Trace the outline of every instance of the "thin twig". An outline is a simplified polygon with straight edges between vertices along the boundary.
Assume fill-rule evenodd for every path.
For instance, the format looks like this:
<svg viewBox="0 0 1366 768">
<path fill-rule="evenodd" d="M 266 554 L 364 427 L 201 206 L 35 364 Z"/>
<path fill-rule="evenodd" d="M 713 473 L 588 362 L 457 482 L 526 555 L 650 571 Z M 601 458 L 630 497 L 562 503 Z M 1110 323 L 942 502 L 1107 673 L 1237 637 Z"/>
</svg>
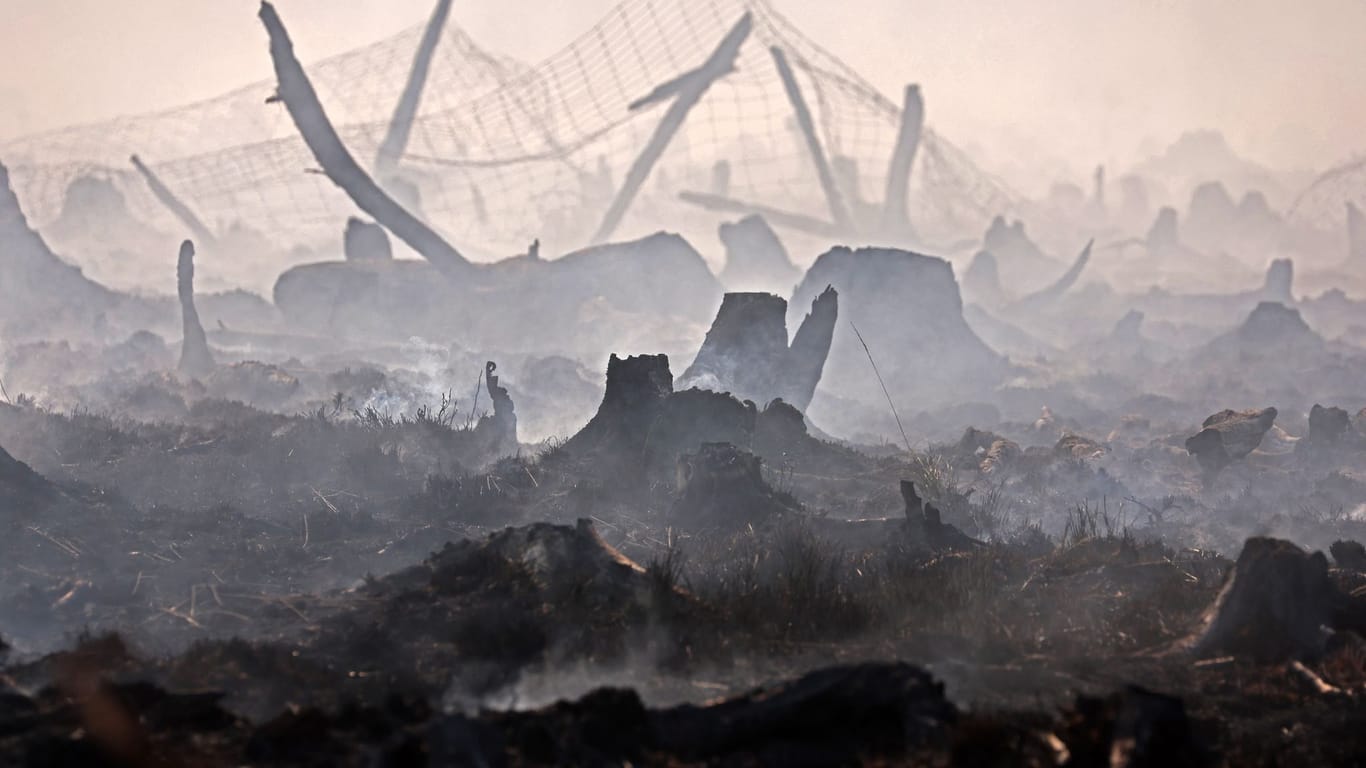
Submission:
<svg viewBox="0 0 1366 768">
<path fill-rule="evenodd" d="M 73 558 L 79 558 L 81 554 L 79 550 L 68 542 L 63 541 L 34 526 L 28 526 L 27 530 L 45 539 Z"/>
<path fill-rule="evenodd" d="M 850 321 L 851 326 L 864 349 L 874 373 L 883 391 L 909 454 L 913 452 L 911 445 L 893 402 L 877 367 L 870 350 L 854 323 Z"/>
<path fill-rule="evenodd" d="M 317 489 L 311 487 L 312 491 L 315 495 L 334 515 L 341 516 L 341 513 L 335 505 Z"/>
<path fill-rule="evenodd" d="M 471 410 L 465 426 L 466 430 L 470 429 L 474 421 L 474 418 L 478 403 L 479 396 L 484 378 L 484 373 L 481 369 L 481 372 L 477 378 L 476 391 L 473 398 Z"/>
</svg>

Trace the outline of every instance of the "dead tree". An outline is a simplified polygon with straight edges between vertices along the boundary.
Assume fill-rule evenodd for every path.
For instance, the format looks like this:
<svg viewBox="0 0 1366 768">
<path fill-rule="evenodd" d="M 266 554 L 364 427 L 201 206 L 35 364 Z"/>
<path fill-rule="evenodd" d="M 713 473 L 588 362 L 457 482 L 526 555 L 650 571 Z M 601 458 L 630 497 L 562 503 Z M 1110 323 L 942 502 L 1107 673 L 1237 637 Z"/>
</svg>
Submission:
<svg viewBox="0 0 1366 768">
<path fill-rule="evenodd" d="M 1352 265 L 1366 263 L 1366 218 L 1354 203 L 1349 202 L 1345 205 L 1347 209 L 1346 220 L 1348 243 L 1348 260 Z"/>
<path fill-rule="evenodd" d="M 630 168 L 617 194 L 593 238 L 593 243 L 603 243 L 612 236 L 650 173 L 693 107 L 698 103 L 713 83 L 733 71 L 741 46 L 748 37 L 752 28 L 752 14 L 746 13 L 730 31 L 704 63 L 699 67 L 655 88 L 651 93 L 629 105 L 631 111 L 671 97 L 675 98 L 646 146 Z"/>
<path fill-rule="evenodd" d="M 354 203 L 449 277 L 470 279 L 475 276 L 475 267 L 437 233 L 385 193 L 360 166 L 344 145 L 325 112 L 311 83 L 295 55 L 288 33 L 273 6 L 264 1 L 258 14 L 270 37 L 270 51 L 278 83 L 278 97 L 283 102 L 306 144 L 326 175 L 352 199 Z"/>
<path fill-rule="evenodd" d="M 918 85 L 912 84 L 906 86 L 903 98 L 903 107 L 897 141 L 889 166 L 882 222 L 882 230 L 887 233 L 907 234 L 911 233 L 908 209 L 908 195 L 910 176 L 923 132 L 924 104 Z"/>
<path fill-rule="evenodd" d="M 770 50 L 809 153 L 828 204 L 832 220 L 837 227 L 846 231 L 853 230 L 853 222 L 816 131 L 811 113 L 784 52 L 781 48 L 774 46 Z"/>
<path fill-rule="evenodd" d="M 376 175 L 382 180 L 394 171 L 406 149 L 433 59 L 452 5 L 451 0 L 438 0 L 415 55 L 408 79 L 377 155 L 375 165 Z"/>
<path fill-rule="evenodd" d="M 181 244 L 177 265 L 178 293 L 182 311 L 183 339 L 179 370 L 182 374 L 196 378 L 207 376 L 213 369 L 215 365 L 194 301 L 194 245 L 189 239 Z"/>
<path fill-rule="evenodd" d="M 142 176 L 155 197 L 183 224 L 188 228 L 193 238 L 211 251 L 216 247 L 216 237 L 195 213 L 168 188 L 153 171 L 144 164 L 137 155 L 132 155 L 129 160 Z"/>
<path fill-rule="evenodd" d="M 781 209 L 716 193 L 705 193 L 684 190 L 678 194 L 683 202 L 711 211 L 761 215 L 775 226 L 824 237 L 843 238 L 890 237 L 898 241 L 913 241 L 915 236 L 908 212 L 909 181 L 923 135 L 924 103 L 917 85 L 907 85 L 897 140 L 888 169 L 887 188 L 879 221 L 862 221 L 850 214 L 837 180 L 816 133 L 813 120 L 791 68 L 781 49 L 773 48 L 772 53 L 818 176 L 830 210 L 830 221 L 793 211 Z"/>
</svg>

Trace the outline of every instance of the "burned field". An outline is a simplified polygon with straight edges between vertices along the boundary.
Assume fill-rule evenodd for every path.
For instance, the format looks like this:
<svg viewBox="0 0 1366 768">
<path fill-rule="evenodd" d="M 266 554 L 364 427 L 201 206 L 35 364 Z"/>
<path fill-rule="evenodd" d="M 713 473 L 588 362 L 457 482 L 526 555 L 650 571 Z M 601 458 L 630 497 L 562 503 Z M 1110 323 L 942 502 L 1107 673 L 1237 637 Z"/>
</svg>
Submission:
<svg viewBox="0 0 1366 768">
<path fill-rule="evenodd" d="M 1278 538 L 1238 538 L 1235 527 L 1274 519 L 1286 493 L 1326 505 L 1349 490 L 1366 445 L 1351 422 L 1320 450 L 1244 456 L 1211 479 L 1196 457 L 1156 437 L 1096 442 L 1069 431 L 1050 445 L 1021 448 L 1008 437 L 971 429 L 958 441 L 915 452 L 851 447 L 812 436 L 798 411 L 778 400 L 763 410 L 722 393 L 674 389 L 666 357 L 612 358 L 598 413 L 570 440 L 503 455 L 489 436 L 500 411 L 459 427 L 436 409 L 393 421 L 324 411 L 288 416 L 205 398 L 177 422 L 146 422 L 7 404 L 0 412 L 6 443 L 32 463 L 4 455 L 6 636 L 5 751 L 18 764 L 169 761 L 188 764 L 409 762 L 542 764 L 689 763 L 1105 764 L 1119 748 L 1134 765 L 1165 758 L 1196 764 L 1351 761 L 1366 674 L 1366 585 L 1359 521 L 1306 507 L 1287 513 L 1298 539 L 1331 544 L 1332 561 Z M 1191 493 L 1154 497 L 1127 491 L 1126 476 L 1148 477 L 1156 460 Z M 1189 439 L 1238 453 L 1234 417 L 1224 414 Z M 1244 470 L 1240 497 L 1200 488 Z M 1020 439 L 1061 431 L 1032 424 L 1013 427 Z M 1062 520 L 1028 519 L 1053 508 Z M 1258 430 L 1255 413 L 1236 427 Z"/>
<path fill-rule="evenodd" d="M 1121 177 L 1116 204 L 1098 168 L 1092 194 L 1013 197 L 925 124 L 925 97 L 912 85 L 894 106 L 760 2 L 735 0 L 708 22 L 693 66 L 631 87 L 616 121 L 578 137 L 547 117 L 534 151 L 485 157 L 463 144 L 435 163 L 433 126 L 456 126 L 494 101 L 527 113 L 582 44 L 536 68 L 492 57 L 447 28 L 452 4 L 441 0 L 428 24 L 402 39 L 412 62 L 386 121 L 346 121 L 328 112 L 360 58 L 301 65 L 283 19 L 268 2 L 259 11 L 275 76 L 250 104 L 288 121 L 290 136 L 70 179 L 59 215 L 44 214 L 43 138 L 1 146 L 0 236 L 0 765 L 850 765 L 1205 766 L 1361 764 L 1366 692 L 1366 220 L 1334 171 L 1284 205 L 1253 189 L 1236 202 L 1218 179 L 1192 185 L 1188 209 L 1149 208 L 1142 173 Z M 770 158 L 751 145 L 698 167 L 726 101 L 751 89 L 773 93 L 805 183 L 757 184 Z M 283 173 L 247 179 L 251 202 L 183 173 L 247 153 L 304 163 L 325 189 Z M 464 65 L 492 78 L 453 112 L 421 109 L 424 81 L 454 34 Z M 888 146 L 878 203 L 837 127 L 871 115 Z M 516 166 L 546 171 L 514 209 L 496 207 Z M 93 280 L 77 263 L 119 281 L 145 261 L 159 277 L 134 291 Z M 499 215 L 528 243 L 512 258 L 495 258 Z M 631 0 L 597 31 L 655 12 L 667 0 Z M 319 204 L 291 226 L 272 212 L 310 196 Z M 1327 200 L 1346 214 L 1325 224 L 1304 211 Z"/>
</svg>

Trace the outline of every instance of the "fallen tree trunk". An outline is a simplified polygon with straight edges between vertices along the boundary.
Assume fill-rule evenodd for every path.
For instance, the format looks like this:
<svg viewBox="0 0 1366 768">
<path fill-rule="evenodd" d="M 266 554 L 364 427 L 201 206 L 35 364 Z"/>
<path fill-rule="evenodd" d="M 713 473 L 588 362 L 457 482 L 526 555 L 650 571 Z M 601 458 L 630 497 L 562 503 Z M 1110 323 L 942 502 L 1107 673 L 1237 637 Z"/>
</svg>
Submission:
<svg viewBox="0 0 1366 768">
<path fill-rule="evenodd" d="M 438 234 L 385 193 L 360 166 L 344 145 L 325 112 L 311 83 L 295 55 L 289 35 L 273 6 L 264 1 L 258 14 L 270 37 L 270 51 L 278 83 L 278 95 L 298 128 L 303 139 L 327 176 L 351 198 L 356 205 L 392 232 L 449 277 L 468 278 L 473 276 L 476 268 Z"/>
</svg>

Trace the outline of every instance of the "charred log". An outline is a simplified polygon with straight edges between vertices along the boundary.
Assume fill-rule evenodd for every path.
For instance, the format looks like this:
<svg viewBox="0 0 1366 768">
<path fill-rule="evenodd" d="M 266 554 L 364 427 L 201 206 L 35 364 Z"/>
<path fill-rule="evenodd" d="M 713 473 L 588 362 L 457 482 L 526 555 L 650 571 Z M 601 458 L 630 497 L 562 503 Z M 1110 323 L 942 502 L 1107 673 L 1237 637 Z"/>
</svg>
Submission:
<svg viewBox="0 0 1366 768">
<path fill-rule="evenodd" d="M 1236 411 L 1224 410 L 1209 417 L 1203 422 L 1201 431 L 1187 440 L 1185 446 L 1188 452 L 1195 457 L 1208 478 L 1215 475 L 1233 462 L 1243 459 L 1258 447 L 1266 433 L 1271 429 L 1277 416 L 1275 407 L 1259 410 Z"/>
<path fill-rule="evenodd" d="M 745 764 L 831 765 L 857 763 L 877 755 L 897 755 L 940 738 L 957 717 L 955 706 L 945 698 L 943 686 L 922 670 L 900 663 L 833 667 L 808 674 L 798 680 L 705 707 L 685 705 L 658 713 L 653 720 L 663 748 L 694 760 L 706 761 L 707 756 L 746 755 L 751 759 L 736 761 Z"/>
</svg>

